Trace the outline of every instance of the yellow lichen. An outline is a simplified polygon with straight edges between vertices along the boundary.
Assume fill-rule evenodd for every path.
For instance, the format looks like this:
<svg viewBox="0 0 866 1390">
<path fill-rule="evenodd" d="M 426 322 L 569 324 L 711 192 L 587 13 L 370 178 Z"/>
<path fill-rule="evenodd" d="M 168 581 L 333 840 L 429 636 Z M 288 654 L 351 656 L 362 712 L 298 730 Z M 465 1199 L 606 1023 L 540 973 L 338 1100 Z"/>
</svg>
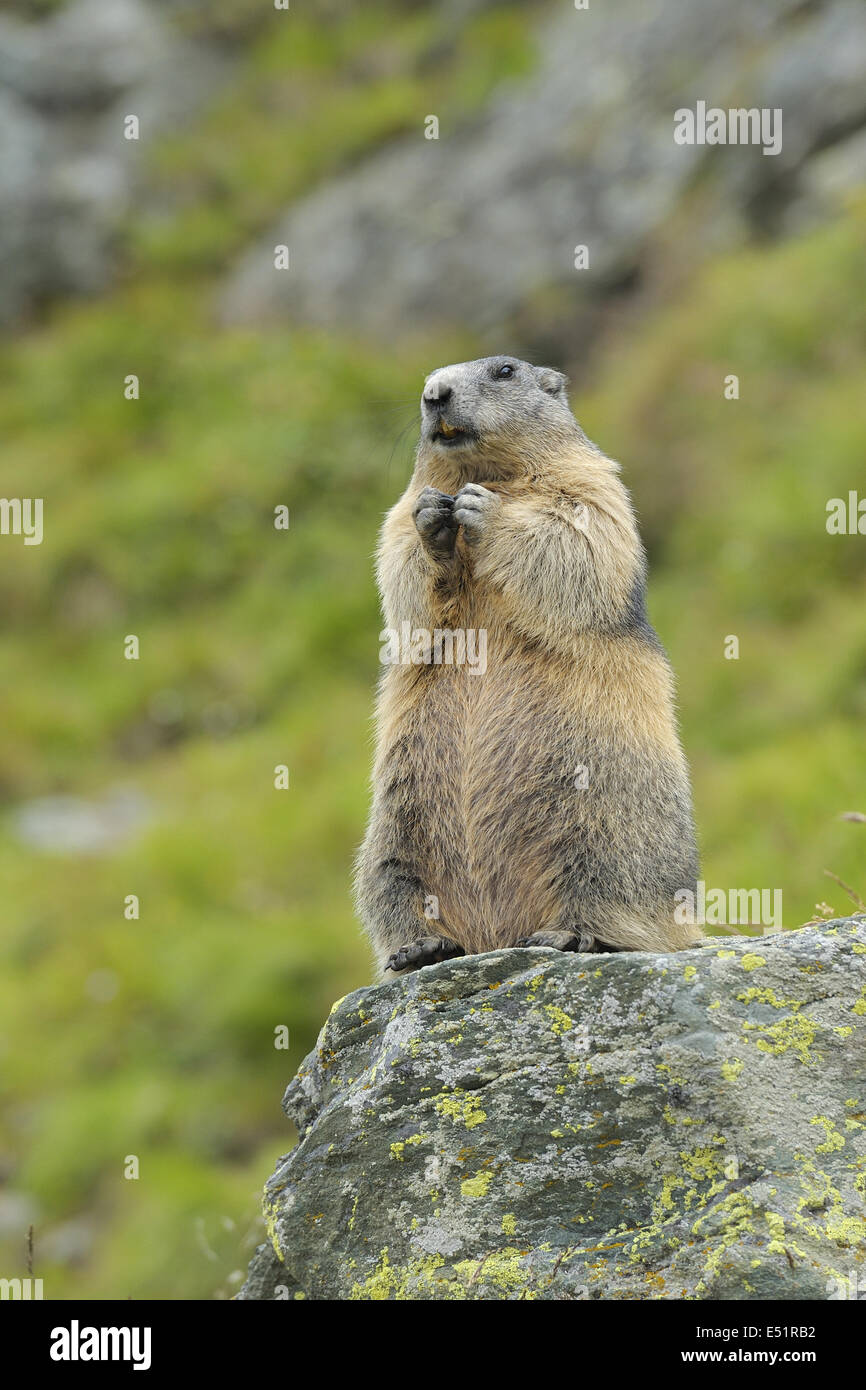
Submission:
<svg viewBox="0 0 866 1390">
<path fill-rule="evenodd" d="M 439 1115 L 449 1117 L 455 1123 L 462 1122 L 468 1130 L 487 1121 L 487 1115 L 483 1110 L 477 1097 L 473 1094 L 467 1094 L 459 1088 L 452 1093 L 443 1094 L 434 1101 L 436 1111 Z"/>
<path fill-rule="evenodd" d="M 521 1297 L 530 1300 L 536 1297 L 535 1291 L 530 1290 L 527 1282 L 528 1274 L 523 1265 L 524 1252 L 511 1246 L 502 1250 L 492 1252 L 481 1259 L 461 1261 L 454 1266 L 455 1275 L 465 1287 L 482 1283 L 489 1284 L 495 1289 L 504 1294 L 520 1293 Z"/>
<path fill-rule="evenodd" d="M 793 1051 L 804 1065 L 809 1065 L 814 1060 L 810 1050 L 814 1044 L 817 1029 L 815 1024 L 803 1015 L 793 1015 L 761 1030 L 763 1036 L 756 1040 L 756 1047 L 763 1052 L 780 1055 Z"/>
<path fill-rule="evenodd" d="M 407 1145 L 417 1145 L 425 1141 L 429 1136 L 421 1133 L 417 1133 L 403 1140 L 395 1142 L 390 1145 L 390 1152 L 391 1158 L 401 1162 L 405 1160 L 405 1149 Z"/>
<path fill-rule="evenodd" d="M 375 1270 L 366 1279 L 354 1283 L 349 1296 L 351 1300 L 385 1301 L 410 1299 L 416 1296 L 415 1290 L 410 1289 L 410 1284 L 416 1283 L 426 1291 L 433 1292 L 435 1283 L 435 1271 L 445 1265 L 442 1256 L 434 1255 L 413 1262 L 402 1269 L 390 1264 L 387 1246 L 382 1252 Z"/>
<path fill-rule="evenodd" d="M 284 1258 L 278 1239 L 276 1227 L 276 1213 L 274 1209 L 269 1206 L 266 1195 L 263 1212 L 266 1229 L 267 1234 L 275 1253 L 280 1261 L 283 1262 Z"/>
<path fill-rule="evenodd" d="M 746 953 L 741 959 L 740 963 L 743 969 L 750 972 L 766 965 L 766 959 L 761 956 L 754 953 Z"/>
<path fill-rule="evenodd" d="M 828 1153 L 844 1148 L 846 1142 L 844 1136 L 838 1131 L 833 1123 L 828 1117 L 821 1115 L 813 1118 L 810 1123 L 824 1128 L 827 1137 L 825 1141 L 816 1147 L 816 1152 L 823 1153 Z"/>
<path fill-rule="evenodd" d="M 573 1021 L 562 1009 L 555 1005 L 544 1005 L 544 1011 L 552 1021 L 551 1027 L 553 1032 L 559 1035 L 568 1031 L 574 1026 Z"/>
<path fill-rule="evenodd" d="M 730 1082 L 735 1081 L 742 1071 L 744 1062 L 738 1058 L 732 1061 L 723 1061 L 721 1065 L 721 1073 L 723 1078 Z"/>
<path fill-rule="evenodd" d="M 464 1180 L 461 1184 L 461 1192 L 464 1197 L 474 1198 L 486 1196 L 495 1174 L 489 1170 L 479 1170 L 473 1178 Z"/>
<path fill-rule="evenodd" d="M 708 1145 L 689 1151 L 680 1151 L 680 1158 L 684 1169 L 689 1176 L 696 1180 L 704 1180 L 720 1177 L 723 1172 L 718 1153 Z"/>
<path fill-rule="evenodd" d="M 746 991 L 736 996 L 739 1000 L 747 1004 L 754 1002 L 762 1003 L 778 1009 L 789 1008 L 796 1013 L 802 1006 L 802 1001 L 794 999 L 778 999 L 772 989 L 768 988 L 751 987 Z"/>
<path fill-rule="evenodd" d="M 355 1219 L 357 1208 L 360 1198 L 360 1194 L 356 1193 L 354 1199 L 351 1213 L 348 1222 L 348 1230 L 352 1231 L 354 1227 Z"/>
</svg>

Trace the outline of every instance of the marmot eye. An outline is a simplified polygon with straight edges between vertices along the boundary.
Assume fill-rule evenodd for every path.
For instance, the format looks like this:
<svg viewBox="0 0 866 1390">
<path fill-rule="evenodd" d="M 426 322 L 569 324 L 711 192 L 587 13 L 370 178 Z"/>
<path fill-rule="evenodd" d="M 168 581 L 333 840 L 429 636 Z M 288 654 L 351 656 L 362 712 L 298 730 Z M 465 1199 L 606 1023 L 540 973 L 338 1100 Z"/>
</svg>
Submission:
<svg viewBox="0 0 866 1390">
<path fill-rule="evenodd" d="M 494 379 L 507 379 L 515 375 L 515 368 L 509 364 L 504 364 L 494 371 Z"/>
</svg>

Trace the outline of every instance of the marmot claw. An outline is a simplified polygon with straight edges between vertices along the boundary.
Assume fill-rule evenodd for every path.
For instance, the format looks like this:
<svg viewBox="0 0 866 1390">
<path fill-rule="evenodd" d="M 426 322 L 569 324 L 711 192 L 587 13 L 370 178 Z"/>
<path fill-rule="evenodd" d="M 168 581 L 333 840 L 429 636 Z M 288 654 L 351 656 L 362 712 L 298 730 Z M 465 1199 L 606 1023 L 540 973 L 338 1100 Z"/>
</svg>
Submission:
<svg viewBox="0 0 866 1390">
<path fill-rule="evenodd" d="M 582 929 L 578 932 L 567 930 L 541 930 L 519 940 L 515 943 L 517 947 L 547 947 L 565 951 L 585 953 L 594 953 L 604 949 L 596 942 L 596 938 L 590 933 Z"/>
</svg>

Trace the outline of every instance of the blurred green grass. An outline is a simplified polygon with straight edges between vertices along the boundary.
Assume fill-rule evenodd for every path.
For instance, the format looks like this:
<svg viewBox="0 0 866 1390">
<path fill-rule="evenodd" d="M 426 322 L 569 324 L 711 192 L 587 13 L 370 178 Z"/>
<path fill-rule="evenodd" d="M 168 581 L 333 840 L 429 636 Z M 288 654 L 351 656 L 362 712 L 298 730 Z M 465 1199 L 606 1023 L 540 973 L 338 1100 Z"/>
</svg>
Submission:
<svg viewBox="0 0 866 1390">
<path fill-rule="evenodd" d="M 64 307 L 0 350 L 3 494 L 45 497 L 45 544 L 0 547 L 4 687 L 0 880 L 5 905 L 0 1010 L 6 1091 L 0 1151 L 5 1186 L 36 1201 L 36 1268 L 50 1297 L 227 1297 L 256 1240 L 259 1184 L 292 1140 L 278 1098 L 336 997 L 369 981 L 369 959 L 351 915 L 350 872 L 366 811 L 379 626 L 371 557 L 381 515 L 406 484 L 420 379 L 434 365 L 495 349 L 466 335 L 406 336 L 391 352 L 342 336 L 286 330 L 216 331 L 212 297 L 231 254 L 293 195 L 446 99 L 461 112 L 481 102 L 495 80 L 526 65 L 525 20 L 516 10 L 479 16 L 458 65 L 432 78 L 422 56 L 439 37 L 433 18 L 380 6 L 325 34 L 311 26 L 290 60 L 302 73 L 296 89 L 285 82 L 289 55 L 269 42 L 253 45 L 224 104 L 152 153 L 155 216 L 128 228 L 124 277 L 105 299 Z M 851 906 L 823 868 L 866 890 L 866 830 L 837 816 L 863 806 L 866 641 L 863 538 L 826 536 L 824 504 L 862 479 L 866 431 L 860 400 L 866 344 L 866 207 L 854 203 L 835 222 L 789 243 L 731 255 L 698 275 L 676 303 L 613 336 L 573 403 L 587 431 L 623 463 L 652 553 L 651 613 L 677 668 L 685 744 L 692 764 L 707 884 L 784 889 L 786 926 L 806 920 L 824 897 L 841 913 Z M 134 787 L 153 810 L 141 831 L 109 855 L 49 855 L 21 845 L 12 812 L 29 798 L 62 792 L 96 800 L 115 787 Z M 21 1272 L 24 1231 L 11 1230 L 0 1251 L 3 1272 Z M 80 1222 L 85 1246 L 67 1257 L 52 1234 Z M 141 401 L 123 400 L 123 377 L 140 375 Z M 93 998 L 98 972 L 110 972 L 117 993 Z M 723 376 L 740 375 L 740 401 L 724 400 Z M 125 634 L 139 635 L 141 660 L 123 660 Z M 272 786 L 277 763 L 291 767 L 290 791 Z M 287 534 L 271 524 L 278 504 L 292 510 Z M 291 1028 L 290 1052 L 272 1046 L 278 1024 Z M 139 1155 L 140 1180 L 123 1179 L 126 1155 Z M 723 660 L 728 633 L 740 637 L 740 660 Z M 127 894 L 140 896 L 140 920 L 123 917 Z M 355 56 L 336 93 L 333 72 Z"/>
</svg>

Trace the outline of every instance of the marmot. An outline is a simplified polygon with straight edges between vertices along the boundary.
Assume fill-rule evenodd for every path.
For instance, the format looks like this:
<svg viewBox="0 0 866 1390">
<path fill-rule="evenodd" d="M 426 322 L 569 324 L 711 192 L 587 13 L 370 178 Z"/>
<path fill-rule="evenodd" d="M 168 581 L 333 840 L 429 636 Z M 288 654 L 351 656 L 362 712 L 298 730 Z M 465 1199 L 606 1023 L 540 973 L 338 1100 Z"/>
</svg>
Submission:
<svg viewBox="0 0 866 1390">
<path fill-rule="evenodd" d="M 421 402 L 421 436 L 411 483 L 382 526 L 377 571 L 391 659 L 402 634 L 403 654 L 386 667 L 380 684 L 371 817 L 356 872 L 357 907 L 382 968 L 400 972 L 459 955 L 518 945 L 547 946 L 573 951 L 674 950 L 690 946 L 702 933 L 675 914 L 677 890 L 695 892 L 698 867 L 688 769 L 678 737 L 671 668 L 645 609 L 646 561 L 629 496 L 618 476 L 619 467 L 588 440 L 569 409 L 563 374 L 510 357 L 498 356 L 440 368 L 426 379 Z M 467 653 L 486 634 L 486 667 L 448 658 Z"/>
</svg>

